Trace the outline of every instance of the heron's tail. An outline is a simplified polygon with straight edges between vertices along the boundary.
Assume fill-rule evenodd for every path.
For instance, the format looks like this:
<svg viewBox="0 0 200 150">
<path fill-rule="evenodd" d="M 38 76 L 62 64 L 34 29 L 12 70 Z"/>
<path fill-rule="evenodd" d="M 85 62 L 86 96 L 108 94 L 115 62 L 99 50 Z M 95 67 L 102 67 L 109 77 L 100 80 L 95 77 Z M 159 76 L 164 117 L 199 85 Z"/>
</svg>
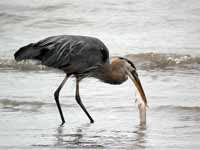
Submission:
<svg viewBox="0 0 200 150">
<path fill-rule="evenodd" d="M 36 46 L 34 45 L 36 44 L 32 43 L 27 45 L 23 47 L 22 47 L 16 52 L 15 52 L 14 56 L 16 61 L 19 61 L 27 59 L 32 59 L 41 60 L 41 55 L 43 52 L 41 51 L 43 51 L 41 47 Z"/>
</svg>

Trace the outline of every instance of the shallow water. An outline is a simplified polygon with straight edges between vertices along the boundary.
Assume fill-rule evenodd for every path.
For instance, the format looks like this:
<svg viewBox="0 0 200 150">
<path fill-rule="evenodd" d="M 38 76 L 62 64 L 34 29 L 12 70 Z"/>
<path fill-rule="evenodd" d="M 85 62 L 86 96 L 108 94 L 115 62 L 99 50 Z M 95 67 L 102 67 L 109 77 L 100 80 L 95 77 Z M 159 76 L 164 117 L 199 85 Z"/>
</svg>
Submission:
<svg viewBox="0 0 200 150">
<path fill-rule="evenodd" d="M 140 71 L 140 77 L 148 98 L 147 127 L 140 127 L 138 124 L 139 121 L 134 88 L 130 80 L 119 86 L 110 85 L 102 83 L 94 79 L 87 79 L 82 81 L 80 89 L 80 93 L 83 101 L 89 111 L 95 120 L 95 124 L 90 124 L 88 119 L 76 103 L 74 96 L 74 84 L 73 79 L 69 80 L 61 93 L 61 98 L 62 106 L 66 120 L 66 125 L 60 126 L 61 121 L 53 98 L 53 92 L 57 87 L 64 76 L 63 74 L 49 71 L 33 71 L 23 72 L 9 70 L 0 72 L 0 78 L 10 78 L 1 82 L 0 111 L 0 129 L 1 133 L 0 138 L 0 149 L 7 149 L 74 149 L 149 149 L 199 149 L 200 127 L 200 109 L 199 92 L 198 88 L 200 84 L 199 74 L 185 74 L 173 71 Z"/>
<path fill-rule="evenodd" d="M 200 150 L 200 95 L 199 91 L 200 83 L 200 59 L 199 42 L 200 36 L 199 32 L 200 26 L 199 15 L 200 5 L 198 0 L 186 1 L 180 0 L 160 2 L 155 0 L 141 1 L 134 0 L 114 1 L 99 1 L 61 0 L 46 1 L 32 0 L 28 2 L 23 0 L 16 1 L 12 0 L 0 0 L 0 7 L 0 96 L 0 149 L 7 149 L 16 150 L 31 149 L 35 150 L 42 149 L 48 150 L 53 149 L 123 149 L 154 150 L 159 149 L 189 150 Z M 116 54 L 128 57 L 133 61 L 138 69 L 139 75 L 147 97 L 149 107 L 147 111 L 147 126 L 139 127 L 139 121 L 135 90 L 130 80 L 118 86 L 101 83 L 95 79 L 86 79 L 81 82 L 80 87 L 81 98 L 87 109 L 95 120 L 95 124 L 90 124 L 88 119 L 75 101 L 75 86 L 74 79 L 69 79 L 61 92 L 60 99 L 67 124 L 60 126 L 61 120 L 54 100 L 53 93 L 65 76 L 62 72 L 39 65 L 33 61 L 17 62 L 13 61 L 13 54 L 21 46 L 48 36 L 58 34 L 78 34 L 99 37 L 108 47 L 112 56 Z"/>
</svg>

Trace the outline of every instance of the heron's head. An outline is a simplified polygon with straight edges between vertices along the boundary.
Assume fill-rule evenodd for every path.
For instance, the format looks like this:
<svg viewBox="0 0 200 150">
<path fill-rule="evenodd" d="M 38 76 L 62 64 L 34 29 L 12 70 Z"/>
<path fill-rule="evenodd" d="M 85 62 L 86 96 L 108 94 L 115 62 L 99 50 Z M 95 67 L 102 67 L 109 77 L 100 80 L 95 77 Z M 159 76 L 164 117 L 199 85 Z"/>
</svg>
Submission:
<svg viewBox="0 0 200 150">
<path fill-rule="evenodd" d="M 147 100 L 142 86 L 140 80 L 135 66 L 132 61 L 126 58 L 120 57 L 116 57 L 118 58 L 114 58 L 116 59 L 123 64 L 123 69 L 126 74 L 133 82 L 141 98 L 140 100 L 139 98 L 139 103 L 140 119 L 141 123 L 145 123 L 146 119 L 146 112 Z"/>
</svg>

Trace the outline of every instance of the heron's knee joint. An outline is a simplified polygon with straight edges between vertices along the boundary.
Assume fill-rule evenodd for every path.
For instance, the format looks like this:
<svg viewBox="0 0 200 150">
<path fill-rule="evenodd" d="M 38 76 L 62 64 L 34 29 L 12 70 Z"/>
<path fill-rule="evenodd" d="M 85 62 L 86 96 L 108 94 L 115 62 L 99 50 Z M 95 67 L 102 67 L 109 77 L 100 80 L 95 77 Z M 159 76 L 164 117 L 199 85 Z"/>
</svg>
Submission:
<svg viewBox="0 0 200 150">
<path fill-rule="evenodd" d="M 58 99 L 59 95 L 59 92 L 57 91 L 55 91 L 54 96 L 55 99 Z"/>
<path fill-rule="evenodd" d="M 80 96 L 78 95 L 76 95 L 75 98 L 78 104 L 82 103 L 81 102 Z"/>
</svg>

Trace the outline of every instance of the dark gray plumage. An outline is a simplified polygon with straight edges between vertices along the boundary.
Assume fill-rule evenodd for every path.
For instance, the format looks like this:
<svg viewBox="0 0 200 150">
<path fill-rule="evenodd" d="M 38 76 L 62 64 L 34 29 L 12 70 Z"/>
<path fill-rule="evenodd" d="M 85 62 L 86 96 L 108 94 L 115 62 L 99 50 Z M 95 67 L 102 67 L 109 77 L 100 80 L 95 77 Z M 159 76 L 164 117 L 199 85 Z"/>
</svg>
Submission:
<svg viewBox="0 0 200 150">
<path fill-rule="evenodd" d="M 83 36 L 67 35 L 62 35 L 58 36 L 54 36 L 46 38 L 38 42 L 29 44 L 19 49 L 14 55 L 16 60 L 18 61 L 26 59 L 33 59 L 41 61 L 42 64 L 47 66 L 52 67 L 63 70 L 66 74 L 65 78 L 55 92 L 54 95 L 59 112 L 62 120 L 62 124 L 65 122 L 59 100 L 59 93 L 62 88 L 69 77 L 72 75 L 76 77 L 76 95 L 75 97 L 77 102 L 90 120 L 91 123 L 95 122 L 87 111 L 80 98 L 79 91 L 79 83 L 83 78 L 88 77 L 93 77 L 97 78 L 106 83 L 115 84 L 120 84 L 127 80 L 129 76 L 133 81 L 139 93 L 142 98 L 139 102 L 140 118 L 140 122 L 143 124 L 146 120 L 146 110 L 147 100 L 134 65 L 131 61 L 125 58 L 119 57 L 113 58 L 110 63 L 109 57 L 109 53 L 107 47 L 99 39 L 92 37 Z"/>
<path fill-rule="evenodd" d="M 90 37 L 82 36 L 75 36 L 63 35 L 61 36 L 57 36 L 49 37 L 36 43 L 32 43 L 19 49 L 15 54 L 15 59 L 18 60 L 29 59 L 33 59 L 40 60 L 42 64 L 47 66 L 61 69 L 67 73 L 69 74 L 78 73 L 82 73 L 88 70 L 92 69 L 96 66 L 100 65 L 109 61 L 109 54 L 108 50 L 104 44 L 98 39 Z"/>
</svg>

